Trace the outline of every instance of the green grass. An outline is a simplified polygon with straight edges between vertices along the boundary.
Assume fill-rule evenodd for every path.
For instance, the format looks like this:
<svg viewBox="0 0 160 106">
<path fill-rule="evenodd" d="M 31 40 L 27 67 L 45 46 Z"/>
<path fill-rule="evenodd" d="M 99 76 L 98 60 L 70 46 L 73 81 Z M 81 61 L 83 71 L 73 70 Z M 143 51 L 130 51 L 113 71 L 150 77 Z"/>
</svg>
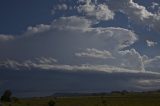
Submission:
<svg viewBox="0 0 160 106">
<path fill-rule="evenodd" d="M 127 94 L 123 95 L 117 94 L 111 94 L 113 95 L 103 96 L 95 96 L 85 97 L 87 96 L 81 97 L 63 97 L 57 98 L 49 97 L 39 98 L 21 99 L 20 100 L 13 103 L 12 102 L 12 106 L 48 106 L 48 102 L 51 100 L 54 100 L 56 102 L 55 106 L 160 106 L 160 94 Z M 4 103 L 3 106 L 9 106 L 9 103 Z"/>
</svg>

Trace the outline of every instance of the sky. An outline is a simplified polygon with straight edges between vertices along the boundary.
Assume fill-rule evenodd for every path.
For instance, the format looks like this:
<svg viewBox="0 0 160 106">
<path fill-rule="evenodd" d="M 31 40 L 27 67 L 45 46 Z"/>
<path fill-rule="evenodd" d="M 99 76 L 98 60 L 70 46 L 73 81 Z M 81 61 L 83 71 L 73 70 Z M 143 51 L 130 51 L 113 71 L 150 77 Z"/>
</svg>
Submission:
<svg viewBox="0 0 160 106">
<path fill-rule="evenodd" d="M 40 95 L 42 96 L 52 92 L 104 92 L 116 90 L 138 90 L 142 91 L 147 90 L 154 90 L 160 88 L 160 12 L 160 0 L 112 0 L 51 0 L 13 0 L 15 1 L 7 0 L 0 0 L 0 49 L 0 93 L 5 89 L 11 89 L 19 95 L 22 96 Z"/>
</svg>

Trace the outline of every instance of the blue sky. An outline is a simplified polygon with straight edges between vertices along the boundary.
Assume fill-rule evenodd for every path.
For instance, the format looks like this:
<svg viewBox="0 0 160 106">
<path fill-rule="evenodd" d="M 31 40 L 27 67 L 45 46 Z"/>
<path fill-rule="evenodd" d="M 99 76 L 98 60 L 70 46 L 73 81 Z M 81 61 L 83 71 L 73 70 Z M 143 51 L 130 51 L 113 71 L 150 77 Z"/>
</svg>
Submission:
<svg viewBox="0 0 160 106">
<path fill-rule="evenodd" d="M 160 86 L 160 79 L 156 76 L 160 75 L 159 69 L 160 59 L 160 36 L 159 38 L 160 30 L 160 1 L 156 0 L 149 0 L 145 1 L 139 0 L 104 0 L 100 1 L 96 0 L 56 0 L 52 1 L 48 0 L 16 0 L 12 1 L 6 0 L 1 0 L 0 7 L 0 11 L 1 15 L 0 20 L 0 67 L 2 71 L 14 70 L 16 74 L 19 70 L 23 74 L 23 70 L 34 72 L 34 70 L 50 71 L 61 70 L 63 74 L 57 74 L 61 78 L 67 71 L 66 78 L 70 72 L 72 77 L 76 71 L 78 79 L 73 82 L 68 85 L 76 84 L 81 85 L 90 83 L 92 87 L 87 86 L 83 91 L 89 91 L 91 88 L 99 90 L 109 90 L 119 87 L 119 89 L 133 89 L 137 90 L 156 89 Z M 114 82 L 116 83 L 106 88 L 106 86 L 99 86 L 99 88 L 95 88 L 96 84 L 93 86 L 89 79 L 96 78 L 93 74 L 95 72 L 99 73 L 103 72 L 106 77 L 111 74 L 114 79 L 104 78 L 104 82 Z M 6 88 L 14 88 L 15 91 L 20 79 L 16 80 L 17 77 L 10 78 L 5 74 L 7 76 L 0 80 L 1 91 Z M 78 75 L 80 72 L 86 72 L 88 79 L 87 83 L 84 84 L 82 80 Z M 46 75 L 45 77 L 48 82 L 52 81 L 53 85 L 59 82 L 54 79 L 49 80 Z M 68 86 L 65 81 L 61 81 L 61 87 L 64 88 Z M 9 86 L 6 87 L 6 82 L 11 83 L 13 79 L 15 85 Z M 118 83 L 117 81 L 122 78 L 125 77 L 128 81 L 123 80 Z M 21 81 L 30 81 L 29 76 Z M 98 80 L 99 76 L 103 74 L 98 74 L 97 84 L 103 80 Z M 59 86 L 55 86 L 53 89 L 60 90 Z M 70 91 L 78 88 L 76 88 L 68 90 Z M 75 77 L 71 78 L 74 81 Z M 41 79 L 42 83 L 43 79 Z"/>
</svg>

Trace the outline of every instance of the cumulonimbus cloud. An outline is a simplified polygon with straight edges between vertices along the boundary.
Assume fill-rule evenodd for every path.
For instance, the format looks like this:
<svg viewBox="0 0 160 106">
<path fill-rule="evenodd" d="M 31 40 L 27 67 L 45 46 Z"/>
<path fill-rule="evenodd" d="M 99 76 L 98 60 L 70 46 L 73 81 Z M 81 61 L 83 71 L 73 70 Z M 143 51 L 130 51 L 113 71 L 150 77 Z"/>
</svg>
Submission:
<svg viewBox="0 0 160 106">
<path fill-rule="evenodd" d="M 112 27 L 104 28 L 96 27 L 98 28 L 91 28 L 92 22 L 87 19 L 80 17 L 73 16 L 71 17 L 63 17 L 57 20 L 55 20 L 49 25 L 45 25 L 41 24 L 34 27 L 28 27 L 27 31 L 19 38 L 17 38 L 12 42 L 2 46 L 9 48 L 1 51 L 1 59 L 5 61 L 5 57 L 13 59 L 17 57 L 17 60 L 23 60 L 22 57 L 26 57 L 26 60 L 32 58 L 30 57 L 39 58 L 48 56 L 48 52 L 50 57 L 55 57 L 59 62 L 59 64 L 65 65 L 69 64 L 73 64 L 73 61 L 77 61 L 77 65 L 87 64 L 82 62 L 77 58 L 75 58 L 75 53 L 77 57 L 95 58 L 95 65 L 100 59 L 104 59 L 107 61 L 108 57 L 111 61 L 109 62 L 105 62 L 105 64 L 110 66 L 129 69 L 134 70 L 144 71 L 145 69 L 143 61 L 143 57 L 134 49 L 128 50 L 120 50 L 135 43 L 138 38 L 136 34 L 129 30 L 122 28 L 116 28 Z M 7 63 L 11 66 L 20 66 L 22 65 L 15 61 L 11 61 Z M 50 62 L 46 59 L 41 60 L 41 62 Z M 12 52 L 12 48 L 16 48 L 16 50 Z M 40 66 L 46 67 L 43 65 Z M 28 50 L 28 52 L 24 51 Z M 83 51 L 88 50 L 85 52 Z M 28 65 L 29 63 L 25 64 Z M 64 57 L 65 55 L 65 61 Z"/>
<path fill-rule="evenodd" d="M 137 35 L 133 32 L 129 30 L 122 28 L 116 28 L 112 27 L 104 28 L 96 27 L 98 28 L 92 28 L 91 26 L 93 23 L 89 21 L 89 20 L 82 17 L 71 16 L 73 17 L 63 17 L 57 20 L 55 20 L 49 25 L 38 25 L 34 27 L 28 27 L 27 31 L 19 38 L 12 42 L 11 44 L 7 45 L 8 50 L 1 51 L 1 58 L 4 59 L 4 57 L 12 58 L 16 58 L 20 60 L 24 57 L 27 59 L 32 57 L 36 58 L 37 57 L 46 57 L 46 55 L 51 57 L 55 57 L 60 63 L 67 64 L 73 64 L 73 61 L 77 61 L 77 64 L 85 64 L 78 60 L 74 59 L 75 55 L 73 54 L 80 52 L 82 52 L 88 48 L 94 48 L 87 51 L 93 51 L 97 53 L 94 53 L 94 57 L 101 58 L 107 55 L 111 57 L 113 53 L 116 57 L 118 59 L 123 60 L 119 58 L 122 56 L 118 55 L 119 49 L 120 50 L 131 45 L 136 42 L 137 38 Z M 126 63 L 130 63 L 129 57 L 128 57 L 124 60 L 128 62 L 123 64 L 123 67 L 127 65 Z M 91 54 L 88 53 L 87 57 L 88 56 L 93 57 L 93 53 Z M 16 50 L 11 52 L 12 48 L 15 48 L 16 46 Z M 139 60 L 137 61 L 136 59 L 135 64 L 139 64 Z M 139 70 L 140 69 L 136 65 L 135 69 Z M 113 66 L 115 65 L 114 61 L 117 59 L 113 59 Z M 104 51 L 100 50 L 104 48 L 105 47 Z M 3 53 L 8 51 L 8 54 Z M 6 48 L 5 44 L 3 48 Z M 121 67 L 121 64 L 117 66 Z M 116 63 L 116 67 L 117 65 L 119 63 Z M 64 57 L 65 55 L 65 59 L 64 61 Z M 130 66 L 127 67 L 130 68 Z"/>
</svg>

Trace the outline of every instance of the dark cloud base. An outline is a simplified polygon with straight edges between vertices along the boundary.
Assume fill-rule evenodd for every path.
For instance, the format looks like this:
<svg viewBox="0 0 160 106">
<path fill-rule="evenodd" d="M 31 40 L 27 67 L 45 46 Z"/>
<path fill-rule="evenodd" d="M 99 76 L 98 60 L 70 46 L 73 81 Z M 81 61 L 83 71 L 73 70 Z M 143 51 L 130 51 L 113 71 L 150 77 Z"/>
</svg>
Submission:
<svg viewBox="0 0 160 106">
<path fill-rule="evenodd" d="M 44 96 L 52 95 L 53 93 L 62 92 L 107 92 L 119 90 L 140 91 L 158 89 L 159 86 L 154 85 L 146 86 L 143 84 L 137 82 L 137 81 L 142 80 L 149 80 L 147 79 L 158 80 L 160 76 L 160 75 L 143 73 L 127 73 L 123 72 L 119 73 L 111 73 L 101 72 L 81 71 L 71 72 L 59 70 L 51 71 L 38 70 L 26 71 L 5 70 L 5 71 L 1 70 L 0 73 L 0 82 L 1 80 L 0 87 L 0 95 L 6 89 L 10 89 L 12 90 L 14 95 L 20 97 Z"/>
</svg>

